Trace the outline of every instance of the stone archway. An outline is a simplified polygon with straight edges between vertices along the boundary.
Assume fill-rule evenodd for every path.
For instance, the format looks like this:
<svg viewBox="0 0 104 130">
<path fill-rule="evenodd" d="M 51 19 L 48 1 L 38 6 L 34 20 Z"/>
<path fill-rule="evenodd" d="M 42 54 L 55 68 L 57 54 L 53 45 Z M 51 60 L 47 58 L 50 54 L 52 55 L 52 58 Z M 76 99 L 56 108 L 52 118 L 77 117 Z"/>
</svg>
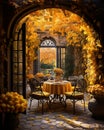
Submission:
<svg viewBox="0 0 104 130">
<path fill-rule="evenodd" d="M 8 30 L 8 38 L 12 38 L 13 36 L 13 34 L 15 30 L 16 24 L 18 24 L 19 21 L 26 15 L 33 11 L 34 11 L 46 8 L 52 8 L 52 7 L 56 8 L 60 8 L 64 10 L 65 9 L 69 10 L 81 16 L 82 18 L 83 16 L 86 22 L 87 22 L 90 27 L 90 25 L 94 28 L 95 32 L 99 30 L 98 27 L 99 27 L 98 22 L 97 20 L 93 20 L 95 17 L 95 13 L 90 13 L 90 15 L 88 15 L 90 11 L 89 10 L 93 10 L 87 5 L 89 5 L 88 3 L 78 2 L 72 2 L 74 1 L 68 2 L 68 0 L 63 1 L 57 0 L 56 2 L 55 0 L 56 3 L 53 2 L 55 1 L 48 1 L 50 2 L 45 1 L 42 3 L 38 3 L 34 2 L 36 3 L 26 5 L 22 10 L 22 7 L 19 11 L 19 13 L 17 10 L 17 14 L 15 14 L 9 25 Z M 103 50 L 100 48 L 96 51 L 98 52 L 91 50 L 93 51 L 91 55 L 91 57 L 95 56 L 94 61 L 95 61 L 94 64 L 95 66 L 97 62 L 98 63 L 101 64 L 101 61 L 102 57 L 99 61 L 99 58 L 97 56 L 99 52 L 102 56 L 101 51 Z M 100 71 L 98 68 L 94 70 L 96 71 L 98 70 L 99 72 L 97 76 L 96 74 L 96 78 L 99 74 L 100 75 L 102 76 L 102 71 L 103 70 L 102 66 Z M 95 6 L 92 8 L 96 10 L 96 7 Z M 98 38 L 100 37 L 96 37 L 96 40 L 100 39 Z M 88 11 L 85 7 L 89 7 L 87 8 L 89 9 Z M 99 80 L 98 78 L 95 82 Z M 93 46 L 93 48 L 96 44 L 96 43 Z"/>
<path fill-rule="evenodd" d="M 54 1 L 53 0 L 47 1 L 48 0 L 44 0 L 41 2 L 42 1 L 38 2 L 32 2 L 28 4 L 24 5 L 22 5 L 18 8 L 16 10 L 13 6 L 13 10 L 11 10 L 12 14 L 11 12 L 12 15 L 10 20 L 10 24 L 8 26 L 8 37 L 12 37 L 13 31 L 15 29 L 15 25 L 25 16 L 31 12 L 42 9 L 49 8 L 60 8 L 64 10 L 65 9 L 66 9 L 76 14 L 77 14 L 85 19 L 85 20 L 89 25 L 93 26 L 96 31 L 98 31 L 98 27 L 99 27 L 97 22 L 98 22 L 96 18 L 95 12 L 93 12 L 93 10 L 98 11 L 97 7 L 96 6 L 96 5 L 93 7 L 90 2 L 86 3 L 88 2 L 84 2 L 76 1 L 77 2 L 71 1 L 70 2 L 67 0 L 60 0 L 62 1 L 58 0 Z M 95 4 L 94 2 L 93 4 Z M 16 13 L 13 13 L 14 12 Z"/>
</svg>

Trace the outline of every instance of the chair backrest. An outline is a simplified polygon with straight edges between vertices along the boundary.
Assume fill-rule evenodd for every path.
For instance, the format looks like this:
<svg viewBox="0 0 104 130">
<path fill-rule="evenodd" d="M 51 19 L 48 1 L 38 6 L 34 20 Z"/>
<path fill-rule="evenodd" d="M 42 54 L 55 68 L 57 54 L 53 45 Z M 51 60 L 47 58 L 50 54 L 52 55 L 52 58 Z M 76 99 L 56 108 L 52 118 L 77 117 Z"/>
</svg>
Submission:
<svg viewBox="0 0 104 130">
<path fill-rule="evenodd" d="M 85 92 L 86 92 L 87 84 L 86 80 L 83 78 L 78 78 L 77 83 L 78 91 Z"/>
<path fill-rule="evenodd" d="M 68 79 L 68 81 L 70 81 L 72 85 L 72 86 L 76 86 L 77 84 L 78 76 L 69 76 Z"/>
<path fill-rule="evenodd" d="M 39 80 L 35 78 L 31 78 L 29 81 L 29 84 L 32 92 L 37 91 L 42 91 L 41 85 L 42 85 L 41 81 L 39 81 Z"/>
</svg>

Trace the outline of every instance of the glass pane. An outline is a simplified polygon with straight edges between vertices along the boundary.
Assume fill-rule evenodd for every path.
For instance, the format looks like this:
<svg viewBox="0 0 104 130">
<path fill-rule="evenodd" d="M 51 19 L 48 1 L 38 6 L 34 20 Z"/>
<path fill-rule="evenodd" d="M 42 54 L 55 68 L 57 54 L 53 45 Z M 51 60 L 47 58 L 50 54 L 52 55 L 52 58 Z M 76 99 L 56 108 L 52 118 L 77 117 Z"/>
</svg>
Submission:
<svg viewBox="0 0 104 130">
<path fill-rule="evenodd" d="M 64 70 L 65 66 L 65 48 L 61 48 L 61 66 Z"/>
<path fill-rule="evenodd" d="M 19 51 L 18 54 L 18 62 L 22 62 L 22 51 Z"/>
<path fill-rule="evenodd" d="M 18 92 L 18 93 L 22 94 L 22 89 L 23 85 L 22 87 L 23 82 L 22 75 L 13 75 L 13 90 Z"/>
<path fill-rule="evenodd" d="M 18 50 L 22 50 L 22 41 L 18 41 Z"/>
<path fill-rule="evenodd" d="M 17 62 L 17 51 L 13 51 L 13 62 Z"/>
<path fill-rule="evenodd" d="M 61 64 L 61 59 L 60 56 L 61 58 L 60 54 L 61 54 L 60 48 L 57 48 L 57 66 L 60 67 L 61 66 L 60 62 Z"/>
<path fill-rule="evenodd" d="M 23 93 L 23 82 L 20 82 L 17 87 L 18 91 L 18 93 L 23 94 L 22 91 Z"/>
<path fill-rule="evenodd" d="M 13 66 L 13 73 L 17 73 L 18 71 L 17 63 L 14 63 Z"/>
<path fill-rule="evenodd" d="M 56 48 L 52 48 L 46 47 L 42 48 L 41 46 L 40 51 L 39 57 L 40 56 L 39 58 L 40 60 L 39 64 L 40 62 L 40 69 L 44 74 L 51 73 L 52 73 L 53 68 L 56 67 Z"/>
<path fill-rule="evenodd" d="M 64 54 L 65 54 L 65 48 L 61 48 L 61 53 Z"/>
<path fill-rule="evenodd" d="M 13 75 L 13 84 L 17 84 L 17 78 L 18 80 L 17 76 L 18 75 Z"/>
<path fill-rule="evenodd" d="M 54 41 L 53 41 L 50 39 L 45 39 L 43 42 L 42 40 L 41 47 L 55 47 L 55 45 Z"/>
<path fill-rule="evenodd" d="M 19 63 L 18 68 L 18 72 L 19 74 L 23 74 L 23 69 L 22 65 L 23 67 L 22 63 Z"/>
<path fill-rule="evenodd" d="M 18 32 L 16 32 L 14 37 L 14 41 L 17 41 L 18 37 Z"/>
<path fill-rule="evenodd" d="M 17 82 L 21 84 L 23 80 L 23 79 L 22 75 L 18 75 L 18 81 L 20 82 Z"/>
<path fill-rule="evenodd" d="M 14 41 L 13 46 L 13 50 L 17 50 L 17 41 Z"/>
</svg>

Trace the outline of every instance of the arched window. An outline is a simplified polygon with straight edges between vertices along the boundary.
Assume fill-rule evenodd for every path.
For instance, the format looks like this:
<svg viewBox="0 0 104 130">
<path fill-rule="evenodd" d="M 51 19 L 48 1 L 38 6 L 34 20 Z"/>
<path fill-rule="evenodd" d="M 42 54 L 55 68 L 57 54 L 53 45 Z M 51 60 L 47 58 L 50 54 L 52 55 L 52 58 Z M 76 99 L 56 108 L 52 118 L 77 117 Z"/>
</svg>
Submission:
<svg viewBox="0 0 104 130">
<path fill-rule="evenodd" d="M 50 38 L 44 38 L 41 43 L 40 46 L 41 47 L 55 47 L 56 45 L 56 43 L 54 39 Z"/>
</svg>

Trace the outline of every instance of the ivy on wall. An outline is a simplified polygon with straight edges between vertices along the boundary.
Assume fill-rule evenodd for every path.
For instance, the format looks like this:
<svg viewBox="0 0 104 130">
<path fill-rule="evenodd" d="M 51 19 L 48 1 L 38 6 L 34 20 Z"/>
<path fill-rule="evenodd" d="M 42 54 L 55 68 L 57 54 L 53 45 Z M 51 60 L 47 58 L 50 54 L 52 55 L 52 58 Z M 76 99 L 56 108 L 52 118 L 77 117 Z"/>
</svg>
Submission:
<svg viewBox="0 0 104 130">
<path fill-rule="evenodd" d="M 88 80 L 89 84 L 96 84 L 94 83 L 99 82 L 101 83 L 102 72 L 100 70 L 102 64 L 101 59 L 102 61 L 102 55 L 101 53 L 99 57 L 99 53 L 102 48 L 102 46 L 99 39 L 98 38 L 98 34 L 94 31 L 93 27 L 87 24 L 84 20 L 84 19 L 77 15 L 67 10 L 52 8 L 53 9 L 49 9 L 39 10 L 32 13 L 23 18 L 22 21 L 23 22 L 25 21 L 27 25 L 27 38 L 26 36 L 27 46 L 28 46 L 26 52 L 30 51 L 30 54 L 28 54 L 27 52 L 27 58 L 28 60 L 30 56 L 31 54 L 31 62 L 36 58 L 35 55 L 36 54 L 32 52 L 33 50 L 34 49 L 39 47 L 39 38 L 36 32 L 39 30 L 43 32 L 44 31 L 48 30 L 49 34 L 52 35 L 57 35 L 57 33 L 60 33 L 61 36 L 65 36 L 67 41 L 67 46 L 81 46 L 84 60 L 84 65 L 86 66 L 85 75 L 86 79 Z M 28 64 L 31 64 L 30 61 L 26 61 L 30 63 Z M 96 62 L 99 60 L 100 60 L 100 62 Z"/>
</svg>

